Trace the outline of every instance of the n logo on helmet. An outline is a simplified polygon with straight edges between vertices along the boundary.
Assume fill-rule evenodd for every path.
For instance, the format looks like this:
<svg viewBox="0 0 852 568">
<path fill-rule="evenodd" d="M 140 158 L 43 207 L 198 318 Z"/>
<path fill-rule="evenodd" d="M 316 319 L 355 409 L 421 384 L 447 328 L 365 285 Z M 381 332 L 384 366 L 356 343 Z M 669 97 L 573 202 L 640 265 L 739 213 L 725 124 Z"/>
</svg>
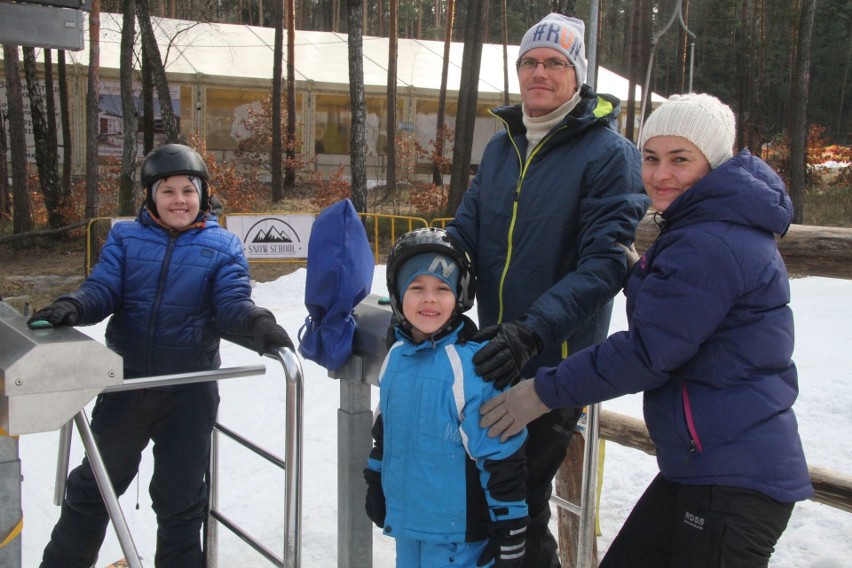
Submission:
<svg viewBox="0 0 852 568">
<path fill-rule="evenodd" d="M 438 254 L 434 256 L 433 260 L 428 268 L 428 271 L 433 273 L 440 274 L 447 280 L 453 273 L 457 266 L 452 260 L 442 255 Z"/>
</svg>

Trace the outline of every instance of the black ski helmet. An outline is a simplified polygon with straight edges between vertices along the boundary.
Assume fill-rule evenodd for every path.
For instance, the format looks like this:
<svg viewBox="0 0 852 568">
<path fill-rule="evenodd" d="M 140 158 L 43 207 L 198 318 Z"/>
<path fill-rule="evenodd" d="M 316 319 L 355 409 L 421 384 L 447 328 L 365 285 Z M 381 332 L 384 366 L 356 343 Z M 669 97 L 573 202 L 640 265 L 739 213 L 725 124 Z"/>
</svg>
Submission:
<svg viewBox="0 0 852 568">
<path fill-rule="evenodd" d="M 143 161 L 140 176 L 142 185 L 146 192 L 146 203 L 151 210 L 156 211 L 150 188 L 158 180 L 177 175 L 193 176 L 201 179 L 201 189 L 200 210 L 205 211 L 209 208 L 208 171 L 206 165 L 202 157 L 191 147 L 181 144 L 167 144 L 156 148 L 147 154 Z"/>
<path fill-rule="evenodd" d="M 443 228 L 429 227 L 414 230 L 406 233 L 397 239 L 389 253 L 386 270 L 387 285 L 393 313 L 400 322 L 405 321 L 402 308 L 402 299 L 399 294 L 398 273 L 407 260 L 416 255 L 431 252 L 443 254 L 455 261 L 460 270 L 458 286 L 458 301 L 455 313 L 461 313 L 466 312 L 473 306 L 476 289 L 475 273 L 469 256 L 458 241 Z"/>
</svg>

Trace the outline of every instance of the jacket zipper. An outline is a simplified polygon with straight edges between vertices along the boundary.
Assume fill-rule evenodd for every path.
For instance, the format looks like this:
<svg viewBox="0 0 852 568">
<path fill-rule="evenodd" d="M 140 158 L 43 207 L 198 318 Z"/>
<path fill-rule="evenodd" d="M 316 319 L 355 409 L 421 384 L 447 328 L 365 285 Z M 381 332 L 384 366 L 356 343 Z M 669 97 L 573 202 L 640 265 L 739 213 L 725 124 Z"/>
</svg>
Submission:
<svg viewBox="0 0 852 568">
<path fill-rule="evenodd" d="M 703 448 L 695 426 L 690 402 L 686 384 L 686 381 L 681 381 L 681 387 L 683 404 L 686 423 L 690 438 L 689 448 L 684 458 L 684 463 L 688 463 L 695 452 L 702 453 Z"/>
<path fill-rule="evenodd" d="M 153 343 L 159 315 L 159 309 L 161 304 L 165 282 L 174 248 L 177 235 L 169 235 L 169 245 L 167 249 L 166 255 L 163 260 L 162 266 L 158 282 L 157 290 L 153 307 L 151 320 L 149 324 L 147 343 L 147 351 L 146 364 L 149 372 L 152 368 Z"/>
<path fill-rule="evenodd" d="M 513 202 L 513 206 L 512 217 L 507 238 L 507 252 L 503 270 L 500 279 L 498 293 L 499 302 L 497 323 L 502 323 L 504 312 L 504 307 L 503 292 L 505 280 L 511 261 L 513 249 L 513 238 L 519 203 L 520 194 L 522 189 L 524 179 L 529 166 L 532 160 L 537 153 L 555 133 L 568 127 L 564 125 L 546 135 L 533 150 L 526 160 L 521 157 L 521 153 L 515 142 L 508 124 L 506 121 L 500 118 L 515 149 L 521 166 L 521 170 L 519 178 L 516 184 L 515 194 Z"/>
</svg>

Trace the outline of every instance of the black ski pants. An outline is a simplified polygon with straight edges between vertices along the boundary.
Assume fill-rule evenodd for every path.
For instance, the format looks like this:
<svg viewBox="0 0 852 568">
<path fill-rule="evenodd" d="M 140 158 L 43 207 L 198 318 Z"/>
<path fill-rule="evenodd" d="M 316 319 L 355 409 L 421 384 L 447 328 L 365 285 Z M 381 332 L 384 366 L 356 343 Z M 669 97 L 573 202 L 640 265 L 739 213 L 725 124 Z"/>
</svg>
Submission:
<svg viewBox="0 0 852 568">
<path fill-rule="evenodd" d="M 200 568 L 203 562 L 200 539 L 200 530 L 206 513 L 208 494 L 204 478 L 209 462 L 210 438 L 219 402 L 218 389 L 215 381 L 162 389 L 148 389 L 100 395 L 93 410 L 91 428 L 117 495 L 123 494 L 137 474 L 142 451 L 153 440 L 154 470 L 149 490 L 158 524 L 156 553 L 154 561 L 155 568 Z M 42 568 L 89 568 L 96 560 L 108 526 L 109 518 L 88 459 L 69 474 L 60 518 L 44 551 Z"/>
<path fill-rule="evenodd" d="M 658 474 L 637 503 L 612 543 L 600 565 L 601 568 L 678 568 L 686 566 L 693 568 L 766 568 L 777 541 L 785 529 L 795 503 L 781 503 L 757 491 L 729 486 L 692 486 L 672 482 Z"/>
<path fill-rule="evenodd" d="M 527 486 L 527 500 L 530 519 L 526 534 L 526 551 L 523 567 L 528 568 L 559 568 L 560 564 L 557 551 L 557 541 L 548 526 L 551 515 L 549 500 L 552 494 L 552 485 L 554 477 L 565 458 L 569 443 L 581 413 L 579 408 L 555 409 L 528 424 L 528 436 L 526 449 L 528 473 Z"/>
</svg>

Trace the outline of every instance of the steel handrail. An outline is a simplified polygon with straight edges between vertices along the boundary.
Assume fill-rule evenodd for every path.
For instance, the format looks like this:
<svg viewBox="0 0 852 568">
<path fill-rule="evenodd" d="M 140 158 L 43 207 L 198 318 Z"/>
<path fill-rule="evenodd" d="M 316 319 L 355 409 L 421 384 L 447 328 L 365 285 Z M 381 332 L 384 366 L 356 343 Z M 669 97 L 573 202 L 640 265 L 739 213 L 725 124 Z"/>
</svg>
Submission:
<svg viewBox="0 0 852 568">
<path fill-rule="evenodd" d="M 142 568 L 140 559 L 119 503 L 118 497 L 110 480 L 90 427 L 85 411 L 81 409 L 75 416 L 73 420 L 76 424 L 95 478 L 123 553 L 130 568 Z M 263 374 L 267 371 L 264 365 L 218 369 L 209 371 L 127 379 L 122 384 L 104 388 L 103 393 L 128 391 L 157 386 L 171 386 Z M 54 497 L 55 505 L 61 505 L 64 498 L 68 472 L 72 428 L 70 420 L 60 431 L 60 441 Z"/>
<path fill-rule="evenodd" d="M 280 349 L 277 353 L 265 355 L 277 359 L 284 369 L 286 380 L 285 455 L 283 459 L 253 443 L 249 440 L 217 422 L 211 442 L 210 505 L 209 516 L 229 530 L 278 568 L 299 568 L 301 560 L 302 462 L 303 423 L 303 373 L 301 363 L 297 355 L 291 349 Z M 283 554 L 280 558 L 221 512 L 218 506 L 218 480 L 219 448 L 218 437 L 221 433 L 285 471 L 285 509 Z M 210 523 L 208 527 L 207 544 L 207 568 L 217 568 L 218 532 L 215 523 Z"/>
</svg>

